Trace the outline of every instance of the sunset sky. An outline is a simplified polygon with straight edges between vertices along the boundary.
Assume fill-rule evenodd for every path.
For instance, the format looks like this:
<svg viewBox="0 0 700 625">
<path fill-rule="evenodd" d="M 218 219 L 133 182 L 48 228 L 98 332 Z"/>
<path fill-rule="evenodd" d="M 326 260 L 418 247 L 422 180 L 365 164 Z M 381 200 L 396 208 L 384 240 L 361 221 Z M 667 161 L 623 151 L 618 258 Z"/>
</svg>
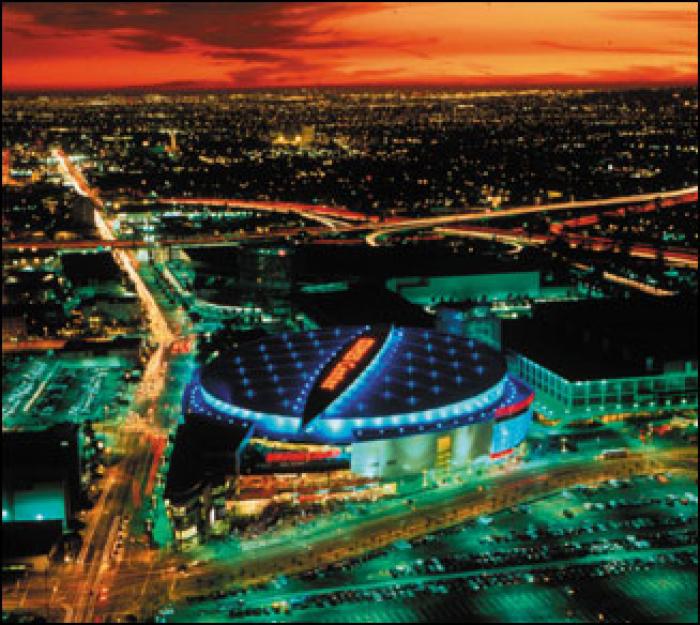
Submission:
<svg viewBox="0 0 700 625">
<path fill-rule="evenodd" d="M 137 87 L 149 89 L 208 88 L 238 88 L 341 85 L 503 87 L 512 86 L 697 84 L 697 3 L 650 2 L 646 3 L 287 3 L 3 3 L 3 90 L 110 89 Z"/>
</svg>

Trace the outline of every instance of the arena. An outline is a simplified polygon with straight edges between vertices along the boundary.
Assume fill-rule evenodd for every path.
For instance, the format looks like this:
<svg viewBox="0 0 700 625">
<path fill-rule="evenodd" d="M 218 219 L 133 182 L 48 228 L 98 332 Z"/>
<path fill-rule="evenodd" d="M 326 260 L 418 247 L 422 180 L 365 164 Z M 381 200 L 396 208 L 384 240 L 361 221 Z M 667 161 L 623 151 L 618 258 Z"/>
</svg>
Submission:
<svg viewBox="0 0 700 625">
<path fill-rule="evenodd" d="M 183 410 L 244 429 L 245 436 L 237 457 L 239 473 L 281 471 L 349 469 L 354 476 L 389 479 L 433 469 L 459 470 L 473 463 L 505 458 L 524 440 L 531 420 L 532 390 L 507 372 L 503 355 L 477 341 L 422 328 L 361 326 L 328 328 L 298 333 L 286 333 L 246 343 L 199 369 L 186 391 Z"/>
</svg>

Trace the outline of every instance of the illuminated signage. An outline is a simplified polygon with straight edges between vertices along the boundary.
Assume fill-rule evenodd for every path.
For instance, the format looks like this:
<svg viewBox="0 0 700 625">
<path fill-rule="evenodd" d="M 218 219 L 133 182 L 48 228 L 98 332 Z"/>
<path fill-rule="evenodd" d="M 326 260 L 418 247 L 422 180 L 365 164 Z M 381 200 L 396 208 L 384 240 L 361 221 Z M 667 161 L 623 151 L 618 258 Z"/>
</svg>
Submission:
<svg viewBox="0 0 700 625">
<path fill-rule="evenodd" d="M 180 339 L 174 342 L 171 347 L 171 354 L 184 354 L 192 352 L 193 341 L 191 337 L 186 338 Z"/>
<path fill-rule="evenodd" d="M 496 460 L 510 455 L 513 451 L 512 447 L 511 449 L 507 449 L 499 452 L 492 453 L 491 452 L 490 457 L 492 460 Z"/>
<path fill-rule="evenodd" d="M 534 401 L 534 393 L 530 393 L 525 399 L 513 404 L 500 407 L 495 410 L 494 415 L 495 419 L 498 420 L 514 415 L 526 409 Z"/>
<path fill-rule="evenodd" d="M 375 343 L 375 338 L 371 337 L 362 337 L 357 340 L 341 359 L 332 369 L 320 385 L 320 389 L 331 391 L 337 388 L 340 383 L 347 378 L 348 374 L 354 369 Z"/>
<path fill-rule="evenodd" d="M 322 460 L 336 457 L 340 455 L 340 449 L 332 449 L 321 451 L 297 451 L 275 452 L 270 452 L 265 455 L 265 462 L 270 463 L 297 462 L 308 462 L 318 460 Z"/>
</svg>

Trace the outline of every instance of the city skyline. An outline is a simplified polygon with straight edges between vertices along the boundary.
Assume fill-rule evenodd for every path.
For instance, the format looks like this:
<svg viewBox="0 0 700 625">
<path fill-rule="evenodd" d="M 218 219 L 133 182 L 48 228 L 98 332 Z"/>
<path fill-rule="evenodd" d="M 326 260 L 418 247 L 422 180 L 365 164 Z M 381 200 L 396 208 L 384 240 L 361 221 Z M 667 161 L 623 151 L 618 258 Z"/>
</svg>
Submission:
<svg viewBox="0 0 700 625">
<path fill-rule="evenodd" d="M 460 3 L 443 6 L 425 3 L 17 3 L 3 3 L 3 91 L 181 90 L 346 87 L 506 88 L 513 87 L 611 87 L 689 85 L 697 83 L 697 4 L 691 3 Z"/>
</svg>

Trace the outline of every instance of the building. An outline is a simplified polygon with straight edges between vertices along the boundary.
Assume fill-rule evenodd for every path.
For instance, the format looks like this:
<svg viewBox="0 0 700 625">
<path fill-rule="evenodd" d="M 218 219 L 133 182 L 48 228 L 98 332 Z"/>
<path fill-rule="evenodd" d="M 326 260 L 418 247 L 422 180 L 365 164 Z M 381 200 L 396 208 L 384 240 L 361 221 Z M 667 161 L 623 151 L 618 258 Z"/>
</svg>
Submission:
<svg viewBox="0 0 700 625">
<path fill-rule="evenodd" d="M 286 246 L 244 246 L 240 248 L 238 259 L 238 288 L 251 300 L 251 304 L 256 305 L 273 316 L 280 317 L 290 314 L 289 297 L 294 285 L 293 260 L 293 251 Z"/>
<path fill-rule="evenodd" d="M 661 300 L 607 300 L 604 307 L 598 301 L 587 301 L 541 305 L 536 307 L 532 317 L 503 321 L 503 343 L 508 353 L 509 370 L 537 390 L 534 408 L 549 417 L 573 419 L 630 412 L 676 409 L 697 409 L 697 306 L 696 302 L 675 298 Z"/>
<path fill-rule="evenodd" d="M 3 303 L 2 310 L 2 342 L 13 341 L 17 341 L 26 339 L 28 334 L 26 317 L 26 313 L 23 307 L 16 305 Z"/>
<path fill-rule="evenodd" d="M 442 334 L 428 329 L 382 326 L 345 326 L 298 333 L 283 334 L 248 342 L 200 369 L 185 391 L 184 412 L 244 429 L 245 437 L 239 452 L 239 476 L 258 472 L 297 473 L 309 470 L 345 470 L 358 478 L 391 479 L 433 470 L 462 470 L 477 462 L 508 456 L 523 441 L 531 418 L 529 407 L 533 397 L 529 388 L 506 371 L 505 360 L 496 351 L 474 340 Z"/>
<path fill-rule="evenodd" d="M 245 429 L 188 414 L 185 422 L 179 426 L 175 439 L 164 494 L 164 498 L 170 518 L 175 538 L 178 542 L 204 539 L 211 534 L 227 530 L 226 517 L 226 503 L 234 489 L 236 454 L 245 434 Z"/>
<path fill-rule="evenodd" d="M 3 570 L 15 572 L 31 570 L 36 573 L 46 572 L 50 565 L 52 557 L 59 548 L 64 537 L 62 520 L 38 520 L 36 521 L 20 521 L 9 523 L 3 523 L 2 532 L 2 558 Z"/>
<path fill-rule="evenodd" d="M 535 298 L 541 295 L 540 271 L 514 271 L 512 272 L 488 273 L 469 275 L 431 276 L 411 276 L 392 278 L 387 281 L 387 287 L 413 303 L 424 306 L 433 305 L 442 302 L 484 299 L 488 301 L 504 300 L 510 297 L 526 297 Z"/>
<path fill-rule="evenodd" d="M 501 320 L 491 310 L 490 305 L 481 305 L 468 302 L 464 303 L 439 304 L 436 308 L 435 328 L 440 332 L 476 339 L 498 351 L 501 351 Z"/>
<path fill-rule="evenodd" d="M 240 247 L 238 261 L 240 288 L 277 292 L 281 295 L 288 295 L 293 285 L 293 254 L 291 249 L 283 246 L 266 246 L 253 245 Z"/>
<path fill-rule="evenodd" d="M 69 208 L 70 220 L 72 225 L 78 228 L 95 228 L 95 209 L 90 199 L 82 196 L 78 196 L 70 203 Z"/>
<path fill-rule="evenodd" d="M 432 316 L 420 307 L 412 304 L 380 284 L 363 282 L 352 284 L 347 283 L 338 285 L 314 285 L 315 288 L 304 287 L 292 298 L 295 306 L 314 326 L 359 325 L 364 323 L 377 324 L 392 324 L 404 326 L 416 326 L 430 328 L 434 325 Z"/>
<path fill-rule="evenodd" d="M 308 148 L 312 147 L 316 140 L 315 125 L 303 125 L 301 129 L 300 142 L 301 147 Z"/>
<path fill-rule="evenodd" d="M 2 514 L 3 526 L 17 522 L 60 521 L 64 529 L 75 513 L 80 502 L 81 488 L 81 444 L 78 424 L 63 423 L 41 431 L 2 432 L 2 462 L 3 466 L 2 489 Z"/>
<path fill-rule="evenodd" d="M 291 146 L 300 149 L 308 149 L 314 146 L 316 139 L 315 125 L 302 125 L 300 130 L 296 131 L 286 131 L 282 130 L 273 132 L 270 136 L 270 140 L 274 146 Z"/>
<path fill-rule="evenodd" d="M 229 515 L 229 519 L 258 518 L 276 505 L 325 504 L 335 499 L 373 499 L 395 491 L 399 480 L 435 478 L 450 472 L 466 470 L 513 455 L 525 438 L 531 419 L 532 392 L 528 386 L 507 372 L 505 360 L 498 352 L 475 340 L 436 332 L 432 329 L 373 325 L 354 325 L 275 335 L 242 343 L 197 370 L 183 397 L 184 425 L 179 428 L 165 495 L 177 538 L 185 540 L 204 536 Z"/>
</svg>

